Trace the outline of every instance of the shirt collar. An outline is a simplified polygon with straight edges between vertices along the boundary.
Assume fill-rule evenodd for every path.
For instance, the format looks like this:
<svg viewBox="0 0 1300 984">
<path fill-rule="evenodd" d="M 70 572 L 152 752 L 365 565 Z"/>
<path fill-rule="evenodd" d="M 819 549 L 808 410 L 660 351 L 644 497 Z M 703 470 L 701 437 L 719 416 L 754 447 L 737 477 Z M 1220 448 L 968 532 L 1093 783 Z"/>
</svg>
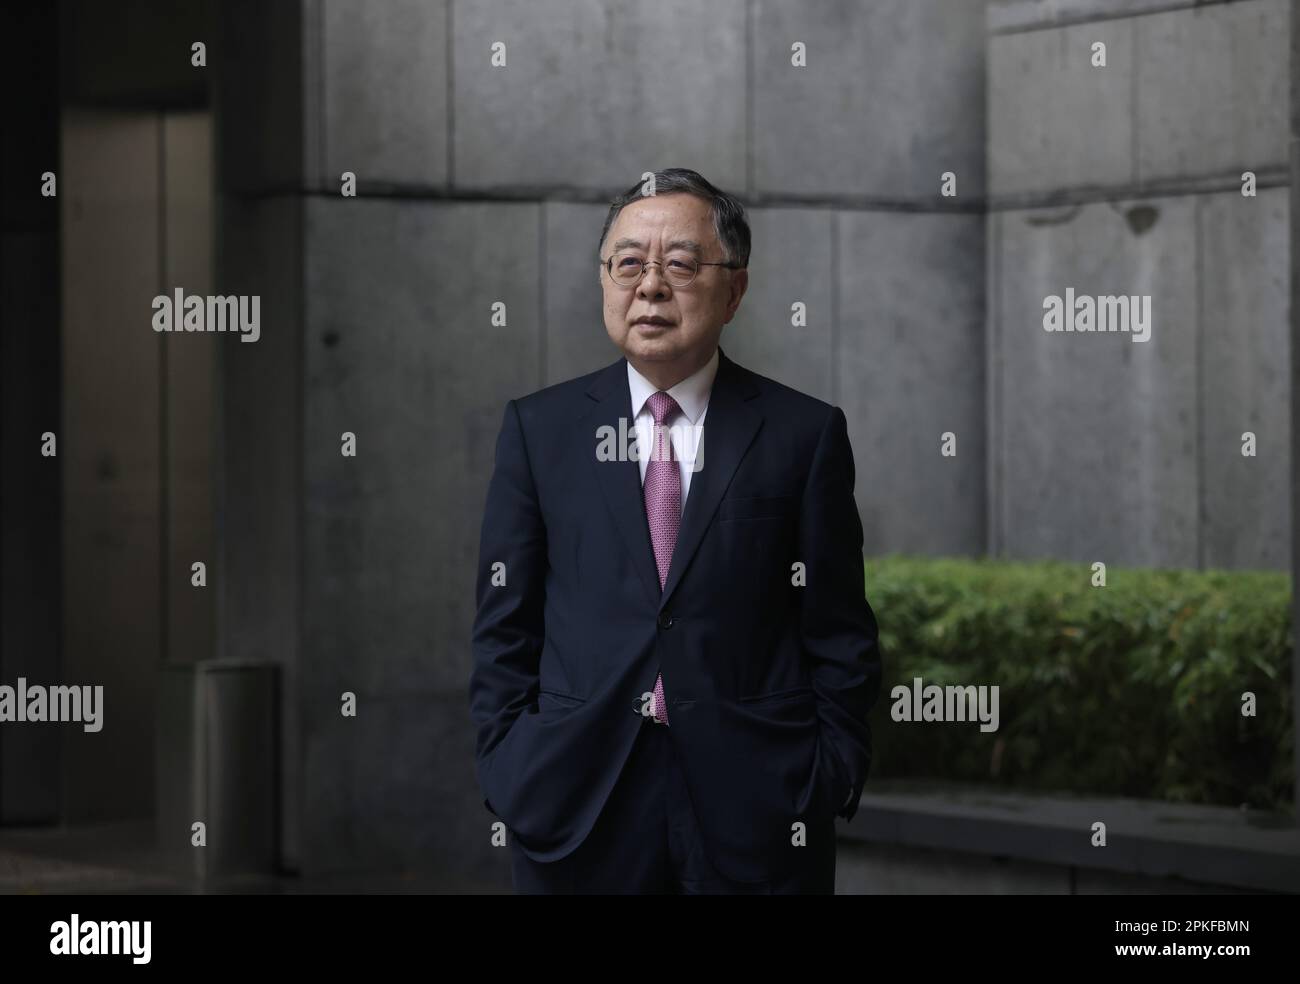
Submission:
<svg viewBox="0 0 1300 984">
<path fill-rule="evenodd" d="M 696 424 L 706 408 L 719 363 L 719 353 L 716 347 L 708 362 L 698 370 L 666 391 L 678 404 L 689 421 Z M 645 407 L 646 400 L 659 389 L 638 372 L 628 360 L 628 377 L 634 420 Z"/>
</svg>

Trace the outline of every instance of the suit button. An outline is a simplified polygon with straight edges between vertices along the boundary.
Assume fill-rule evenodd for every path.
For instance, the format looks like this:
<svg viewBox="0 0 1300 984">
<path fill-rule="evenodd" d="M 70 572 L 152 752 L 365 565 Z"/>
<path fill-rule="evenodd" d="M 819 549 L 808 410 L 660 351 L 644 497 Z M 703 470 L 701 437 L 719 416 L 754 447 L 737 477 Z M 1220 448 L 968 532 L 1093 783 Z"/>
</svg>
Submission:
<svg viewBox="0 0 1300 984">
<path fill-rule="evenodd" d="M 670 628 L 674 622 L 673 618 L 666 611 L 658 616 L 658 624 L 660 628 L 665 629 Z"/>
</svg>

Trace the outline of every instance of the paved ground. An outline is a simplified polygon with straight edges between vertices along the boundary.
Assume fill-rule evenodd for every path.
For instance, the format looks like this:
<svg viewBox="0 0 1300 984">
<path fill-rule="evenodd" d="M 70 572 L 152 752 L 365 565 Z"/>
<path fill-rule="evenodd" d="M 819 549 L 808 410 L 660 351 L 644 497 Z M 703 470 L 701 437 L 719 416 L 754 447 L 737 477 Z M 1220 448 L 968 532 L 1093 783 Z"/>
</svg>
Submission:
<svg viewBox="0 0 1300 984">
<path fill-rule="evenodd" d="M 451 878 L 435 872 L 401 872 L 305 878 L 287 875 L 248 876 L 204 881 L 169 870 L 152 846 L 152 825 L 129 823 L 80 828 L 0 828 L 0 894 L 476 894 L 509 893 L 509 887 Z"/>
</svg>

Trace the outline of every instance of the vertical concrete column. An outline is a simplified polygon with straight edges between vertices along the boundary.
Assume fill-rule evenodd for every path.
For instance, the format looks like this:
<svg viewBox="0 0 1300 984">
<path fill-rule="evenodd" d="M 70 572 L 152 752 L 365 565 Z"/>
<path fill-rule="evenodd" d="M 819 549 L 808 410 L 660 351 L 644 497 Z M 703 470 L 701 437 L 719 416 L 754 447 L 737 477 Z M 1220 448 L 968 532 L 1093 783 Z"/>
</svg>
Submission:
<svg viewBox="0 0 1300 984">
<path fill-rule="evenodd" d="M 218 349 L 220 482 L 216 491 L 218 542 L 218 655 L 227 659 L 276 661 L 281 667 L 280 863 L 292 871 L 300 866 L 301 793 L 299 699 L 302 617 L 303 429 L 302 365 L 303 325 L 302 240 L 305 145 L 304 76 L 311 66 L 304 26 L 317 12 L 313 2 L 263 4 L 246 0 L 214 5 L 214 113 L 217 199 L 216 294 L 259 296 L 261 325 L 256 343 L 226 336 Z"/>
</svg>

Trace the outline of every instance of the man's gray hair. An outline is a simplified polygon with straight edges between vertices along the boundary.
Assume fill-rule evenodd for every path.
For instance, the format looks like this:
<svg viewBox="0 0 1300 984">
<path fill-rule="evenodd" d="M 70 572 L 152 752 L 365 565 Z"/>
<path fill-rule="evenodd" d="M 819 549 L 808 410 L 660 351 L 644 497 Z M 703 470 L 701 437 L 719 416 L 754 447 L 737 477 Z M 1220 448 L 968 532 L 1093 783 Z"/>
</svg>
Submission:
<svg viewBox="0 0 1300 984">
<path fill-rule="evenodd" d="M 710 203 L 715 232 L 724 252 L 724 259 L 742 268 L 747 267 L 750 254 L 751 237 L 743 206 L 737 198 L 717 188 L 696 171 L 683 168 L 670 168 L 653 173 L 655 195 L 661 195 L 678 192 L 691 194 Z M 602 230 L 598 250 L 602 249 L 609 231 L 618 215 L 625 206 L 644 197 L 641 191 L 647 181 L 638 182 L 612 202 Z"/>
</svg>

